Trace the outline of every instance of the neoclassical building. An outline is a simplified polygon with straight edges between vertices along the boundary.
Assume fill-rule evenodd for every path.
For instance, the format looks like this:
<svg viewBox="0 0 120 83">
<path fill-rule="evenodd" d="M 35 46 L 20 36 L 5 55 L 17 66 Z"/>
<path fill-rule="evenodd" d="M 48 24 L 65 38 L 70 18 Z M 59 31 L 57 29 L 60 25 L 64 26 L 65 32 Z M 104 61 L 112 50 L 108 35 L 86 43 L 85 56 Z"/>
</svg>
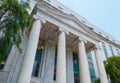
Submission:
<svg viewBox="0 0 120 83">
<path fill-rule="evenodd" d="M 94 83 L 95 79 L 100 78 L 101 83 L 110 83 L 109 78 L 110 77 L 107 77 L 103 62 L 105 60 L 109 57 L 111 56 L 115 56 L 120 55 L 120 42 L 110 35 L 99 29 L 95 26 L 91 24 L 83 17 L 77 14 L 60 3 L 56 0 L 29 0 L 30 5 L 32 9 L 28 12 L 33 15 L 34 21 L 33 26 L 31 30 L 25 32 L 25 35 L 21 44 L 22 52 L 23 53 L 19 53 L 19 50 L 14 46 L 10 46 L 11 51 L 9 53 L 8 57 L 5 62 L 1 63 L 3 65 L 0 71 L 0 83 Z"/>
</svg>

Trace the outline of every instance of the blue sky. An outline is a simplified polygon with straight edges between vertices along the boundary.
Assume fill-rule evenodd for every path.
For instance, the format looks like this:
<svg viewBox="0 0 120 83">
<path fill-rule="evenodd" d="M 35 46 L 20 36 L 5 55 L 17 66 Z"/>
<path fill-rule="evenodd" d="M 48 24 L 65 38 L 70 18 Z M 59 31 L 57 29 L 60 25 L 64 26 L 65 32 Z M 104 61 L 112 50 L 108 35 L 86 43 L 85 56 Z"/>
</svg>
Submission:
<svg viewBox="0 0 120 83">
<path fill-rule="evenodd" d="M 120 40 L 120 0 L 57 0 L 59 1 L 65 5 L 69 8 L 73 10 L 82 16 L 85 17 L 88 21 L 96 26 L 101 29 L 108 33 L 117 39 Z"/>
</svg>

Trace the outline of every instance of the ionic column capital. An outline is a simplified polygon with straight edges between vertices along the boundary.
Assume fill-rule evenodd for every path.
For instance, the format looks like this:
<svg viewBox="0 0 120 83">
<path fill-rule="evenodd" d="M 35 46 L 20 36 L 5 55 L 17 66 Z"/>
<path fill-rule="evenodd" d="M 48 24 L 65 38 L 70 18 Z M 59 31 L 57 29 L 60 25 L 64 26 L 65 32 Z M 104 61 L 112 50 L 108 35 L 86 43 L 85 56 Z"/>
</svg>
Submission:
<svg viewBox="0 0 120 83">
<path fill-rule="evenodd" d="M 37 15 L 33 15 L 33 18 L 37 20 L 39 20 L 43 23 L 46 23 L 46 20 L 43 18 Z"/>
<path fill-rule="evenodd" d="M 79 42 L 82 42 L 87 43 L 87 40 L 83 39 L 85 38 L 79 37 L 78 41 L 79 39 Z"/>
<path fill-rule="evenodd" d="M 95 45 L 95 49 L 97 50 L 101 50 L 102 49 L 101 46 L 97 45 Z"/>
<path fill-rule="evenodd" d="M 66 32 L 64 33 L 68 35 L 69 33 L 70 32 L 62 28 L 59 28 L 60 33 L 61 32 Z"/>
</svg>

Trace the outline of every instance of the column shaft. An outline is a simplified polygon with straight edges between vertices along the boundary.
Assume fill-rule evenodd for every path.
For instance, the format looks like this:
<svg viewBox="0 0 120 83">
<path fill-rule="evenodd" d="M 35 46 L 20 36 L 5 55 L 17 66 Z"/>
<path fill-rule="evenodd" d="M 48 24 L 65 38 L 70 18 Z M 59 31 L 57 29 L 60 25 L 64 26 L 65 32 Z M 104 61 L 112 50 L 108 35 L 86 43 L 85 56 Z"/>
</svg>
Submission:
<svg viewBox="0 0 120 83">
<path fill-rule="evenodd" d="M 66 83 L 66 45 L 65 32 L 62 31 L 59 36 L 58 43 L 58 47 L 57 60 L 57 64 L 56 77 L 56 83 Z"/>
<path fill-rule="evenodd" d="M 23 60 L 19 74 L 17 81 L 17 83 L 30 83 L 31 75 L 33 67 L 35 57 L 37 46 L 39 39 L 40 32 L 41 28 L 41 24 L 40 20 L 36 20 L 34 23 L 31 31 L 30 34 L 28 41 L 28 43 L 25 55 L 23 59 Z"/>
<path fill-rule="evenodd" d="M 79 62 L 80 76 L 81 78 L 80 79 L 82 83 L 91 83 L 90 75 L 89 70 L 88 64 L 87 57 L 85 49 L 85 45 L 84 41 L 80 41 L 79 44 L 79 55 L 78 56 Z"/>
<path fill-rule="evenodd" d="M 103 62 L 101 61 L 103 61 L 101 56 L 103 56 L 99 54 L 101 54 L 99 49 L 95 49 L 95 56 L 98 68 L 98 70 L 100 78 L 101 83 L 108 83 L 108 81 L 106 73 Z"/>
</svg>

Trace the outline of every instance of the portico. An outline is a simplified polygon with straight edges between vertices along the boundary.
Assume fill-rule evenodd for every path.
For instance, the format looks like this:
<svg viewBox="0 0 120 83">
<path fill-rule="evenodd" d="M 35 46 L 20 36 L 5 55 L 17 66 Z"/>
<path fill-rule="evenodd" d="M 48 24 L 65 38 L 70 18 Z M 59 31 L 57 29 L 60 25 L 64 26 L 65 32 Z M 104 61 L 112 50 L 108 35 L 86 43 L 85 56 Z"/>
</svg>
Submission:
<svg viewBox="0 0 120 83">
<path fill-rule="evenodd" d="M 82 37 L 81 35 L 77 35 L 69 31 L 64 27 L 59 27 L 59 26 L 52 23 L 48 21 L 43 18 L 39 18 L 39 16 L 37 16 L 37 20 L 35 17 L 35 23 L 34 21 L 33 27 L 31 31 L 29 36 L 28 45 L 26 50 L 27 50 L 24 57 L 23 61 L 18 78 L 17 83 L 30 83 L 33 66 L 35 57 L 35 54 L 38 46 L 40 47 L 38 43 L 40 41 L 38 40 L 47 41 L 52 41 L 56 46 L 57 44 L 57 58 L 56 75 L 56 83 L 67 83 L 67 71 L 68 71 L 66 67 L 67 63 L 66 62 L 66 57 L 67 48 L 71 49 L 73 53 L 74 52 L 77 52 L 78 54 L 79 65 L 80 73 L 79 72 L 80 78 L 82 83 L 91 83 L 90 74 L 88 64 L 87 56 L 86 54 L 88 51 L 95 50 L 95 46 L 99 44 L 92 42 L 87 39 Z M 98 68 L 100 73 L 99 74 L 103 76 L 100 76 L 100 79 L 102 83 L 108 83 L 107 80 L 107 77 L 104 68 L 103 63 L 99 61 L 97 61 L 98 63 Z M 96 56 L 96 60 L 101 60 L 97 57 L 98 55 L 99 49 L 98 51 L 97 49 Z M 101 71 L 104 71 L 104 74 L 101 73 Z M 82 33 L 80 34 L 82 34 L 87 37 L 87 36 Z M 103 82 L 104 79 L 106 79 L 106 81 Z M 96 39 L 95 42 L 97 41 L 99 43 Z M 104 76 L 104 78 L 101 77 Z"/>
</svg>

